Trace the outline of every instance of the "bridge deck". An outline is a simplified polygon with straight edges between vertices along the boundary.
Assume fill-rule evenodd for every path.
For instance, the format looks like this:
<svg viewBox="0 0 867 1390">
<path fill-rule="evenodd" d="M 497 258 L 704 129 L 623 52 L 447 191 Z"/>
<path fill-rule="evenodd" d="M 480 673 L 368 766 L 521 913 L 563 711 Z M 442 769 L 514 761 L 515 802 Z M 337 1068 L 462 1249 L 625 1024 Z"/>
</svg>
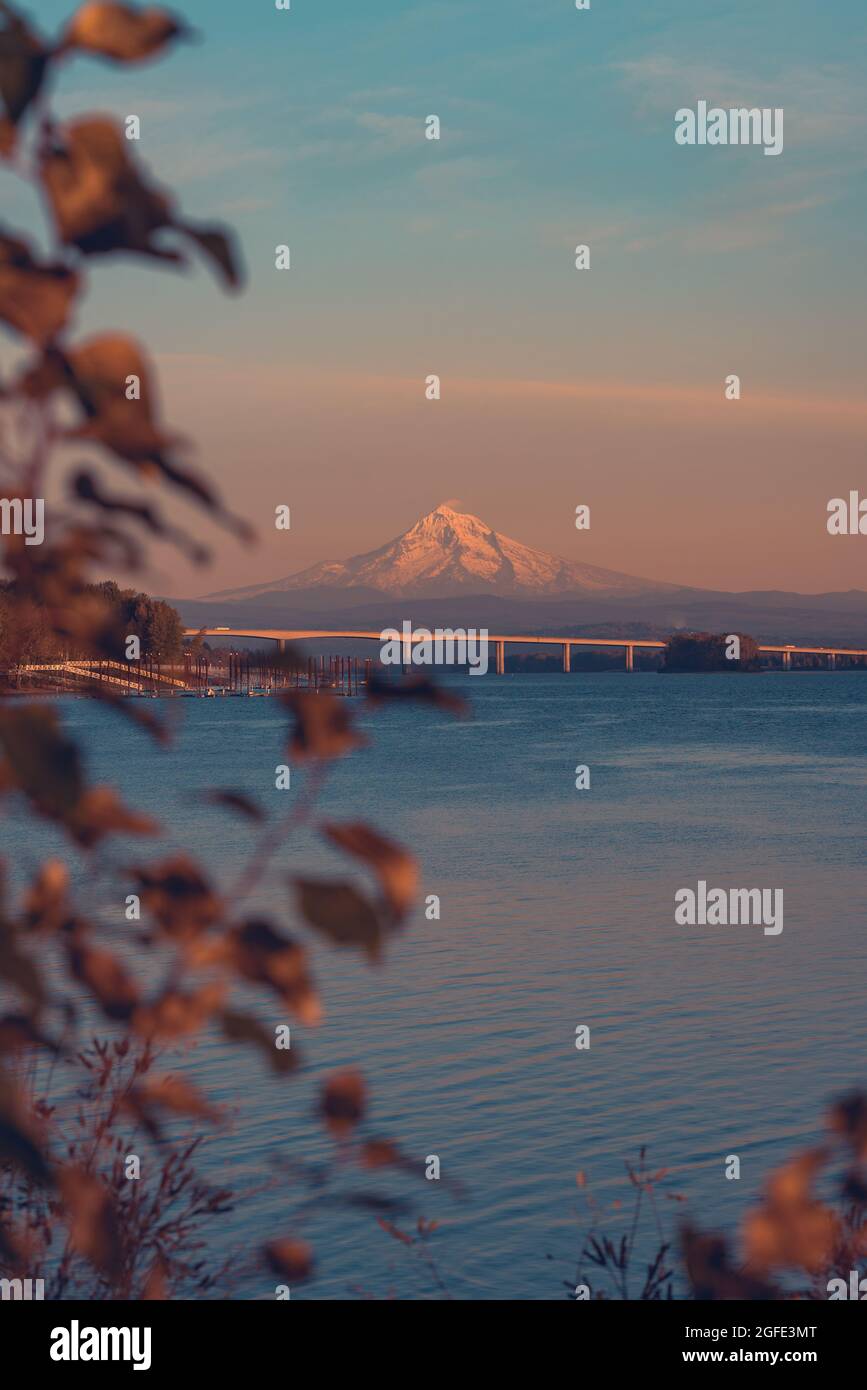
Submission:
<svg viewBox="0 0 867 1390">
<path fill-rule="evenodd" d="M 383 640 L 382 630 L 289 629 L 221 628 L 185 628 L 185 636 L 253 638 L 280 641 L 293 641 L 331 639 Z M 491 643 L 568 646 L 664 649 L 667 643 L 660 639 L 616 638 L 584 638 L 558 635 L 502 634 L 489 632 L 487 640 Z M 765 653 L 784 653 L 867 657 L 867 649 L 789 644 L 758 644 L 758 651 Z"/>
</svg>

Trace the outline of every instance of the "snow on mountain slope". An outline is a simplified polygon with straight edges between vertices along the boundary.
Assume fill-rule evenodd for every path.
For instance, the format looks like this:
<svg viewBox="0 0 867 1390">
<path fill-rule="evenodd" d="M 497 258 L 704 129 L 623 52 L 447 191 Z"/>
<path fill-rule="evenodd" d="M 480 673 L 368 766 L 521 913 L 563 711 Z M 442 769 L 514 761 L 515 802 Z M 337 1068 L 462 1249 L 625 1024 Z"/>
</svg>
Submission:
<svg viewBox="0 0 867 1390">
<path fill-rule="evenodd" d="M 399 597 L 491 592 L 504 595 L 532 597 L 582 591 L 589 594 L 622 595 L 672 590 L 675 586 L 639 579 L 592 565 L 573 563 L 530 547 L 492 530 L 487 524 L 475 516 L 442 504 L 414 524 L 409 530 L 378 549 L 338 563 L 321 563 L 279 580 L 205 596 L 227 600 L 254 598 L 265 594 L 315 588 L 368 588 Z"/>
</svg>

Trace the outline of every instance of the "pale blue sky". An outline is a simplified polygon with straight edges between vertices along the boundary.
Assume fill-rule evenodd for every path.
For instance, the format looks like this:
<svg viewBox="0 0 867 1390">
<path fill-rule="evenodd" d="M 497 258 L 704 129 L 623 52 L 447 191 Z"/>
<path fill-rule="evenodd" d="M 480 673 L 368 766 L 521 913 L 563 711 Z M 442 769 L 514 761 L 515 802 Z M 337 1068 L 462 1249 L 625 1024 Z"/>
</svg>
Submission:
<svg viewBox="0 0 867 1390">
<path fill-rule="evenodd" d="M 436 479 L 422 441 L 384 406 L 367 436 L 357 406 L 343 434 L 334 434 L 348 377 L 415 381 L 436 370 L 449 382 L 622 383 L 625 390 L 715 391 L 726 372 L 739 371 L 754 398 L 862 402 L 867 336 L 864 312 L 867 9 L 855 0 L 647 0 L 594 0 L 590 12 L 576 12 L 570 0 L 293 0 L 291 13 L 278 13 L 270 0 L 182 0 L 172 7 L 201 31 L 201 41 L 133 71 L 82 59 L 70 63 L 56 89 L 60 113 L 97 108 L 142 117 L 141 156 L 193 219 L 221 218 L 237 227 L 250 277 L 242 298 L 225 297 L 203 269 L 187 279 L 127 260 L 95 266 L 84 328 L 133 324 L 158 355 L 173 416 L 208 449 L 208 462 L 238 503 L 296 500 L 312 520 L 282 571 L 377 545 L 445 496 L 459 495 L 496 526 L 561 553 L 562 512 L 574 486 L 563 456 L 591 422 L 565 423 L 559 442 L 538 437 L 532 412 L 510 427 L 521 454 L 498 451 L 500 470 L 492 476 L 484 409 L 436 439 Z M 723 105 L 783 106 L 786 149 L 776 160 L 753 148 L 683 149 L 673 143 L 674 111 L 701 98 Z M 710 562 L 699 537 L 691 551 L 676 507 L 658 564 L 639 542 L 639 515 L 627 546 L 621 530 L 588 540 L 586 559 L 691 582 L 722 582 L 724 565 Z M 743 447 L 769 468 L 765 500 L 794 485 L 807 518 L 816 504 L 810 461 L 823 446 L 819 430 L 808 457 L 760 425 Z M 680 497 L 694 482 L 699 431 L 687 443 L 648 421 L 662 485 Z M 634 443 L 606 441 L 596 420 L 581 477 L 633 462 L 635 489 L 647 486 L 648 457 L 636 462 Z M 856 581 L 851 550 L 838 576 L 839 549 L 804 573 L 803 587 L 846 587 Z M 307 374 L 323 383 L 319 427 L 311 406 L 287 420 L 280 408 Z M 353 519 L 328 514 L 315 474 L 324 449 Z M 26 229 L 34 211 L 3 175 L 1 185 L 7 222 Z M 45 32 L 55 31 L 72 7 L 60 0 L 41 0 L 31 10 Z M 292 497 L 277 494 L 275 452 L 288 459 L 297 443 Z M 777 560 L 732 575 L 731 587 L 774 582 Z M 236 488 L 239 411 L 245 415 L 250 460 L 242 489 Z M 839 486 L 867 484 L 848 445 Z M 248 562 L 228 556 L 213 584 L 246 576 Z M 293 271 L 283 277 L 274 270 L 274 246 L 292 247 Z M 443 121 L 440 143 L 423 140 L 423 119 L 433 112 Z M 573 247 L 591 244 L 592 272 L 574 271 Z M 255 565 L 256 574 L 274 570 L 273 546 Z M 526 461 L 545 445 L 545 461 L 527 476 Z M 382 486 L 374 515 L 369 498 L 372 485 Z M 794 586 L 797 562 L 779 581 Z"/>
</svg>

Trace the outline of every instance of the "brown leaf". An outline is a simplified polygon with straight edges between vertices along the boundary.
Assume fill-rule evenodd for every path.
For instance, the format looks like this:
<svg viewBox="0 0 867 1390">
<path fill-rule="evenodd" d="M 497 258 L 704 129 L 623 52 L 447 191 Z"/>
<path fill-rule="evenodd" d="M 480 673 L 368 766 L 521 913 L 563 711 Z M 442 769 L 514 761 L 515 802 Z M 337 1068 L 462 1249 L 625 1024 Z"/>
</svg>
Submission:
<svg viewBox="0 0 867 1390">
<path fill-rule="evenodd" d="M 747 1214 L 743 1224 L 743 1242 L 748 1265 L 761 1274 L 775 1268 L 796 1267 L 818 1274 L 829 1262 L 839 1235 L 839 1222 L 835 1214 L 812 1195 L 812 1183 L 827 1159 L 823 1150 L 807 1150 L 774 1172 L 767 1183 L 763 1205 Z"/>
<path fill-rule="evenodd" d="M 156 821 L 124 806 L 114 789 L 107 787 L 93 787 L 84 792 L 72 813 L 66 817 L 67 828 L 74 838 L 84 847 L 90 847 L 108 834 L 149 835 L 157 833 L 159 826 Z"/>
<path fill-rule="evenodd" d="M 202 986 L 199 990 L 189 993 L 178 990 L 167 990 L 151 1004 L 143 1005 L 136 1009 L 132 1021 L 133 1030 L 140 1036 L 148 1038 L 173 1039 L 197 1034 L 221 1006 L 225 995 L 225 985 L 217 982 Z"/>
<path fill-rule="evenodd" d="M 152 8 L 139 10 L 128 4 L 115 3 L 111 0 L 91 0 L 81 6 L 70 22 L 61 41 L 60 51 L 75 49 L 97 55 L 119 63 L 132 64 L 154 56 L 173 38 L 186 36 L 190 32 L 184 22 L 165 11 Z"/>
<path fill-rule="evenodd" d="M 74 977 L 87 987 L 97 1000 L 106 1016 L 115 1020 L 128 1020 L 140 1002 L 138 988 L 122 964 L 111 953 L 90 946 L 83 941 L 73 939 L 68 946 L 67 951 L 70 968 Z"/>
<path fill-rule="evenodd" d="M 379 959 L 382 937 L 382 927 L 375 909 L 351 884 L 334 882 L 327 880 L 308 880 L 297 878 L 293 881 L 297 892 L 299 908 L 308 923 L 339 947 L 358 947 L 366 951 L 372 960 Z"/>
<path fill-rule="evenodd" d="M 428 676 L 412 676 L 401 681 L 387 680 L 380 676 L 372 674 L 365 691 L 369 703 L 376 704 L 393 700 L 416 701 L 434 706 L 461 717 L 467 717 L 471 709 L 470 702 L 463 697 L 434 683 Z"/>
<path fill-rule="evenodd" d="M 268 923 L 260 920 L 252 920 L 234 928 L 229 935 L 230 960 L 238 974 L 251 982 L 268 984 L 289 1008 L 294 1011 L 303 1023 L 313 1026 L 321 1021 L 322 1013 L 320 1002 L 307 967 L 307 954 L 303 947 L 276 932 Z"/>
<path fill-rule="evenodd" d="M 83 439 L 99 444 L 145 476 L 158 476 L 212 510 L 217 520 L 242 539 L 249 539 L 252 533 L 247 523 L 225 510 L 212 487 L 188 469 L 180 467 L 168 454 L 181 441 L 161 428 L 157 420 L 157 408 L 150 363 L 135 340 L 120 334 L 102 334 L 62 353 L 57 347 L 47 348 L 39 365 L 25 374 L 19 383 L 21 393 L 38 400 L 64 389 L 73 394 L 86 417 L 84 423 L 66 430 L 67 439 Z M 177 543 L 182 533 L 161 523 L 152 508 L 106 499 L 86 474 L 79 474 L 77 486 L 81 497 L 106 509 L 130 513 Z M 202 548 L 187 540 L 184 547 L 196 561 L 202 561 Z M 138 379 L 138 391 L 129 396 L 133 376 Z M 104 526 L 95 534 L 104 539 L 109 529 Z M 123 651 L 105 653 L 122 660 Z M 110 533 L 128 542 L 126 533 Z M 127 562 L 135 568 L 135 552 Z"/>
<path fill-rule="evenodd" d="M 118 334 L 101 334 L 66 352 L 64 357 L 65 383 L 73 389 L 87 418 L 87 423 L 70 433 L 71 437 L 94 440 L 129 462 L 139 466 L 149 465 L 156 471 L 161 452 L 175 442 L 156 425 L 157 405 L 151 379 L 151 365 L 133 338 Z M 133 376 L 138 380 L 137 394 L 131 400 L 128 395 L 129 381 Z"/>
<path fill-rule="evenodd" d="M 830 1128 L 846 1140 L 859 1158 L 867 1158 L 867 1095 L 861 1092 L 853 1092 L 843 1097 L 832 1107 L 829 1118 Z"/>
<path fill-rule="evenodd" d="M 6 754 L 6 762 L 0 766 L 0 785 L 5 788 L 15 786 L 27 795 L 38 812 L 50 819 L 60 821 L 81 845 L 90 846 L 109 833 L 145 834 L 154 832 L 158 826 L 149 819 L 127 810 L 112 789 L 100 787 L 85 790 L 78 748 L 60 729 L 55 711 L 46 706 L 27 706 L 12 710 L 0 710 L 0 742 Z"/>
<path fill-rule="evenodd" d="M 158 864 L 135 868 L 132 872 L 139 888 L 142 903 L 153 915 L 162 931 L 171 937 L 182 938 L 194 937 L 219 921 L 222 913 L 222 904 L 195 862 L 184 855 L 177 855 Z"/>
<path fill-rule="evenodd" d="M 14 155 L 16 144 L 16 127 L 5 115 L 0 115 L 0 158 L 9 159 Z"/>
<path fill-rule="evenodd" d="M 275 1039 L 255 1018 L 228 1010 L 223 1012 L 221 1019 L 223 1034 L 231 1040 L 251 1043 L 261 1051 L 273 1071 L 278 1074 L 285 1074 L 297 1069 L 300 1064 L 300 1055 L 297 1048 L 278 1049 L 275 1044 Z"/>
<path fill-rule="evenodd" d="M 202 564 L 210 558 L 208 551 L 180 529 L 166 523 L 156 508 L 132 498 L 111 497 L 101 490 L 93 477 L 85 471 L 79 471 L 71 480 L 71 491 L 77 500 L 91 504 L 102 512 L 127 517 L 138 522 L 152 534 L 176 545 L 196 564 Z M 117 702 L 123 705 L 122 695 Z M 98 689 L 100 682 L 93 682 Z"/>
<path fill-rule="evenodd" d="M 328 1077 L 324 1087 L 321 1100 L 321 1111 L 332 1134 L 339 1139 L 345 1138 L 364 1115 L 368 1090 L 360 1071 L 350 1069 Z"/>
<path fill-rule="evenodd" d="M 274 1273 L 292 1282 L 302 1282 L 311 1275 L 314 1263 L 312 1250 L 305 1242 L 287 1239 L 283 1239 L 267 1243 L 263 1252 L 269 1266 Z"/>
<path fill-rule="evenodd" d="M 26 794 L 39 812 L 52 819 L 62 819 L 71 813 L 81 796 L 84 786 L 77 746 L 61 732 L 54 709 L 44 706 L 31 705 L 12 709 L 0 709 L 0 742 L 6 755 L 6 764 L 14 784 Z"/>
<path fill-rule="evenodd" d="M 240 270 L 234 246 L 229 236 L 218 228 L 198 228 L 189 223 L 184 223 L 183 232 L 197 244 L 214 263 L 228 285 L 233 288 L 238 288 L 242 282 Z"/>
<path fill-rule="evenodd" d="M 228 789 L 221 789 L 207 793 L 206 798 L 209 802 L 237 812 L 242 817 L 255 822 L 262 822 L 265 818 L 263 810 L 253 799 L 242 793 Z"/>
<path fill-rule="evenodd" d="M 49 53 L 26 23 L 4 4 L 0 17 L 0 94 L 9 122 L 15 127 L 40 91 L 45 75 Z"/>
<path fill-rule="evenodd" d="M 194 1086 L 182 1077 L 174 1076 L 158 1076 L 146 1078 L 130 1090 L 128 1097 L 132 1104 L 144 1110 L 163 1109 L 175 1114 L 185 1115 L 215 1124 L 222 1122 L 223 1112 L 208 1102 Z"/>
<path fill-rule="evenodd" d="M 54 934 L 59 931 L 70 918 L 70 909 L 68 901 L 69 872 L 62 860 L 48 858 L 41 866 L 25 897 L 23 922 L 27 930 Z"/>
<path fill-rule="evenodd" d="M 80 286 L 80 277 L 76 272 L 59 262 L 40 264 L 34 260 L 26 243 L 10 236 L 0 234 L 0 317 L 16 330 L 41 346 L 48 344 L 66 324 L 74 300 Z"/>
<path fill-rule="evenodd" d="M 47 1158 L 43 1153 L 21 1095 L 4 1074 L 0 1072 L 0 1161 L 21 1170 L 31 1181 L 40 1186 L 52 1186 L 54 1181 Z"/>
<path fill-rule="evenodd" d="M 165 192 L 149 187 L 134 165 L 124 133 L 110 118 L 83 117 L 48 133 L 41 150 L 41 174 L 59 238 L 87 254 L 102 254 L 122 250 L 183 264 L 181 252 L 153 241 L 154 233 L 166 228 L 190 235 L 194 242 L 208 254 L 225 281 L 237 286 L 241 278 L 228 240 L 222 233 L 187 228 L 175 219 L 172 200 Z"/>
<path fill-rule="evenodd" d="M 352 717 L 346 701 L 322 691 L 318 693 L 295 691 L 281 697 L 281 703 L 293 712 L 295 721 L 289 748 L 296 759 L 317 758 L 328 759 L 344 756 L 366 742 L 352 727 Z"/>
<path fill-rule="evenodd" d="M 687 1226 L 682 1231 L 682 1248 L 694 1298 L 701 1301 L 724 1300 L 774 1300 L 781 1297 L 780 1292 L 772 1286 L 732 1266 L 726 1241 L 720 1236 L 700 1233 Z"/>
<path fill-rule="evenodd" d="M 120 1272 L 123 1254 L 118 1220 L 110 1193 L 98 1177 L 77 1166 L 68 1166 L 59 1170 L 58 1181 L 68 1221 L 70 1241 L 74 1248 L 104 1273 L 113 1278 Z"/>
<path fill-rule="evenodd" d="M 363 1166 L 372 1169 L 378 1169 L 384 1167 L 391 1167 L 407 1171 L 415 1172 L 417 1165 L 413 1164 L 401 1151 L 396 1142 L 388 1139 L 374 1139 L 363 1142 L 360 1151 L 360 1160 Z"/>
<path fill-rule="evenodd" d="M 30 955 L 19 950 L 14 930 L 7 924 L 0 921 L 0 978 L 14 986 L 39 1009 L 45 999 L 45 992 L 40 973 L 36 963 Z"/>
<path fill-rule="evenodd" d="M 25 1014 L 8 1014 L 0 1017 L 0 1052 L 14 1051 L 19 1048 L 33 1046 L 42 1046 L 56 1055 L 60 1050 L 54 1042 L 37 1028 L 33 1020 Z"/>
<path fill-rule="evenodd" d="M 418 867 L 413 856 L 363 823 L 331 824 L 323 825 L 324 834 L 343 850 L 366 863 L 376 874 L 387 902 L 396 919 L 403 917 L 414 899 L 418 884 Z"/>
</svg>

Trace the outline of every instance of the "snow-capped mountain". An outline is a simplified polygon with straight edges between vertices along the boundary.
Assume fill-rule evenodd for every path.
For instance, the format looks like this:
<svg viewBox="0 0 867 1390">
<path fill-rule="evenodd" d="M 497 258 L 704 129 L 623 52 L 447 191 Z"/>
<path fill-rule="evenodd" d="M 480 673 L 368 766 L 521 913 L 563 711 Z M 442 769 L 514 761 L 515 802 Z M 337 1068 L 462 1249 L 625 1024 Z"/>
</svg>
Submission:
<svg viewBox="0 0 867 1390">
<path fill-rule="evenodd" d="M 581 591 L 588 594 L 617 596 L 674 590 L 674 586 L 636 578 L 592 565 L 571 562 L 523 544 L 495 531 L 479 518 L 442 504 L 416 522 L 409 530 L 378 549 L 337 563 L 323 562 L 279 580 L 208 595 L 208 599 L 243 600 L 295 590 L 364 588 L 397 597 L 456 595 L 460 593 L 491 593 L 528 598 Z"/>
</svg>

